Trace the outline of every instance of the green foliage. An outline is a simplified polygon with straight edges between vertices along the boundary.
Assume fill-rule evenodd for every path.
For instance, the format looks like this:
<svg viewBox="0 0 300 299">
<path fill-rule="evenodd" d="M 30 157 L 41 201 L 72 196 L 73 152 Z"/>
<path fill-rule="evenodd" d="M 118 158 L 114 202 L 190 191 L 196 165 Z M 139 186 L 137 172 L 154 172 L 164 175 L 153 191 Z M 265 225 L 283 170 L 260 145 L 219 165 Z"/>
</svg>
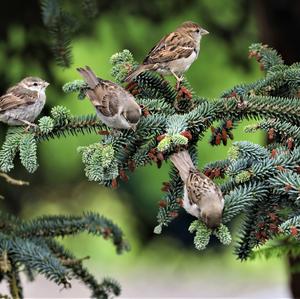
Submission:
<svg viewBox="0 0 300 299">
<path fill-rule="evenodd" d="M 137 65 L 134 60 L 133 56 L 129 50 L 125 49 L 121 52 L 115 54 L 111 56 L 110 63 L 112 64 L 111 75 L 115 78 L 116 82 L 121 83 L 122 83 L 133 66 Z"/>
<path fill-rule="evenodd" d="M 20 160 L 22 164 L 26 169 L 27 171 L 31 173 L 35 172 L 38 167 L 37 156 L 37 146 L 35 138 L 33 134 L 26 134 L 20 141 L 19 149 L 20 155 Z"/>
<path fill-rule="evenodd" d="M 82 0 L 74 5 L 75 9 L 73 9 L 71 13 L 65 9 L 67 8 L 71 11 L 71 6 L 67 6 L 61 0 L 41 0 L 40 4 L 43 23 L 47 29 L 50 36 L 50 41 L 53 54 L 56 61 L 59 66 L 66 68 L 70 67 L 72 63 L 72 49 L 71 42 L 74 36 L 79 30 L 80 25 L 85 25 L 90 23 L 99 13 L 97 0 Z"/>
<path fill-rule="evenodd" d="M 67 83 L 63 85 L 62 90 L 66 93 L 71 93 L 73 92 L 78 93 L 78 99 L 82 100 L 83 99 L 85 98 L 85 94 L 88 89 L 88 87 L 86 83 L 82 80 L 74 80 L 74 81 Z"/>
<path fill-rule="evenodd" d="M 171 136 L 167 135 L 166 135 L 163 140 L 161 140 L 157 146 L 158 151 L 159 151 L 163 152 L 168 150 L 172 147 L 183 145 L 185 145 L 188 143 L 188 139 L 186 137 L 179 134 L 175 134 Z"/>
<path fill-rule="evenodd" d="M 54 122 L 52 118 L 47 116 L 40 118 L 38 122 L 38 125 L 41 132 L 42 133 L 48 134 L 53 130 L 54 126 Z"/>
<path fill-rule="evenodd" d="M 195 233 L 194 242 L 195 248 L 199 250 L 203 250 L 206 248 L 209 243 L 210 238 L 211 234 L 215 235 L 220 241 L 221 243 L 225 245 L 229 245 L 231 242 L 231 235 L 228 229 L 225 225 L 221 224 L 218 228 L 213 230 L 206 227 L 206 226 L 203 222 L 199 220 L 194 220 L 191 224 L 189 228 L 190 233 Z"/>
<path fill-rule="evenodd" d="M 118 166 L 114 158 L 114 150 L 111 144 L 104 145 L 99 143 L 96 143 L 85 147 L 81 147 L 77 150 L 82 154 L 82 160 L 85 165 L 85 171 L 87 178 L 91 181 L 95 181 L 100 183 L 104 183 L 104 181 L 109 181 L 116 178 L 118 175 Z"/>
<path fill-rule="evenodd" d="M 207 228 L 206 225 L 201 222 L 201 221 L 196 220 L 192 222 L 189 228 L 189 230 L 191 233 L 195 232 L 194 243 L 196 249 L 200 250 L 204 250 L 207 246 L 209 242 L 211 233 L 211 229 Z"/>
<path fill-rule="evenodd" d="M 211 233 L 215 234 L 223 244 L 230 244 L 231 237 L 227 227 L 223 225 L 238 216 L 243 216 L 235 252 L 240 259 L 248 259 L 254 249 L 262 245 L 269 239 L 275 239 L 280 235 L 296 237 L 298 232 L 299 197 L 300 181 L 299 177 L 300 153 L 298 146 L 300 119 L 299 93 L 300 87 L 300 64 L 295 64 L 290 66 L 284 65 L 280 56 L 273 49 L 257 44 L 250 47 L 250 55 L 255 56 L 266 72 L 265 77 L 249 84 L 238 85 L 222 93 L 218 99 L 212 100 L 199 97 L 192 91 L 192 98 L 188 98 L 185 94 L 176 90 L 166 81 L 151 72 L 142 73 L 125 87 L 142 106 L 143 114 L 135 133 L 131 130 L 122 130 L 117 134 L 105 126 L 94 116 L 83 116 L 75 117 L 63 107 L 52 108 L 51 117 L 42 118 L 37 127 L 28 133 L 20 131 L 8 135 L 0 153 L 0 165 L 8 172 L 13 166 L 13 160 L 20 146 L 24 147 L 20 162 L 31 171 L 38 165 L 35 159 L 36 142 L 71 134 L 86 133 L 97 129 L 106 131 L 100 142 L 79 148 L 87 178 L 107 186 L 116 187 L 119 179 L 128 180 L 127 171 L 133 171 L 136 167 L 154 163 L 159 167 L 172 154 L 182 148 L 188 149 L 196 166 L 196 155 L 197 143 L 203 136 L 204 132 L 217 121 L 220 125 L 224 145 L 229 131 L 223 132 L 229 121 L 231 130 L 238 126 L 243 119 L 261 120 L 259 124 L 246 130 L 250 131 L 261 129 L 268 131 L 268 137 L 276 133 L 276 138 L 269 138 L 272 144 L 264 147 L 247 141 L 235 142 L 229 151 L 227 160 L 211 162 L 204 169 L 205 174 L 212 178 L 221 177 L 225 179 L 220 186 L 225 199 L 225 204 L 221 226 L 215 230 L 210 230 L 198 220 L 191 225 L 190 230 L 195 232 L 194 242 L 197 249 L 203 249 L 208 245 Z M 164 188 L 166 193 L 159 203 L 158 224 L 154 229 L 154 233 L 161 233 L 163 227 L 168 225 L 179 214 L 182 203 L 183 184 L 176 169 L 172 167 L 169 174 L 170 179 Z M 119 84 L 137 64 L 129 50 L 124 50 L 111 58 L 113 76 Z M 64 92 L 77 92 L 80 98 L 84 98 L 87 86 L 81 81 L 74 81 L 63 86 Z M 185 87 L 190 85 L 185 81 Z"/>
<path fill-rule="evenodd" d="M 74 17 L 62 10 L 60 5 L 60 1 L 56 0 L 42 0 L 41 3 L 42 16 L 44 25 L 46 26 L 51 36 L 52 45 L 52 49 L 57 62 L 59 66 L 65 67 L 69 67 L 72 61 L 71 48 L 71 39 L 72 35 L 77 28 L 77 23 Z"/>
<path fill-rule="evenodd" d="M 51 109 L 51 115 L 54 120 L 58 123 L 65 123 L 71 120 L 72 119 L 72 115 L 70 110 L 63 106 L 56 106 Z"/>
<path fill-rule="evenodd" d="M 71 115 L 71 112 L 66 108 L 62 106 L 57 106 L 51 109 L 51 116 L 53 117 L 47 116 L 43 117 L 38 121 L 38 125 L 27 132 L 24 127 L 16 128 L 13 127 L 8 130 L 5 141 L 0 152 L 0 167 L 2 172 L 8 172 L 14 168 L 14 158 L 19 151 L 21 164 L 31 173 L 35 172 L 38 167 L 37 156 L 37 143 L 41 141 L 68 135 L 68 134 L 75 135 L 79 133 L 84 134 L 91 133 L 97 130 L 105 129 L 106 127 L 97 119 L 96 115 L 76 116 Z"/>
<path fill-rule="evenodd" d="M 260 43 L 250 45 L 249 49 L 250 55 L 255 57 L 262 66 L 264 70 L 268 71 L 272 68 L 274 69 L 275 67 L 283 65 L 283 61 L 280 55 L 278 55 L 277 51 L 268 47 L 267 46 Z"/>
<path fill-rule="evenodd" d="M 22 130 L 23 129 L 11 127 L 13 128 L 9 128 L 7 133 L 5 142 L 3 143 L 2 148 L 0 152 L 0 163 L 1 171 L 5 172 L 9 172 L 14 166 L 13 161 L 18 151 L 19 146 L 21 138 L 22 138 Z"/>
<path fill-rule="evenodd" d="M 100 215 L 93 213 L 88 213 L 81 216 L 46 216 L 31 220 L 27 222 L 1 214 L 0 217 L 5 224 L 0 235 L 0 274 L 9 282 L 11 294 L 15 299 L 18 292 L 20 298 L 23 298 L 22 291 L 22 285 L 18 275 L 22 271 L 30 277 L 38 273 L 43 275 L 48 279 L 59 285 L 66 287 L 71 287 L 70 281 L 74 277 L 80 279 L 91 289 L 93 298 L 107 298 L 112 295 L 120 295 L 120 287 L 118 283 L 111 279 L 104 279 L 102 283 L 98 283 L 96 279 L 82 265 L 82 260 L 78 259 L 55 240 L 56 237 L 63 237 L 69 235 L 76 235 L 82 232 L 87 232 L 96 236 L 101 236 L 105 239 L 111 239 L 116 248 L 117 253 L 121 253 L 129 249 L 128 244 L 124 239 L 122 231 L 111 221 Z"/>
<path fill-rule="evenodd" d="M 231 235 L 228 228 L 225 225 L 221 224 L 219 228 L 216 229 L 215 234 L 222 244 L 227 245 L 229 245 L 230 244 L 232 240 Z"/>
</svg>

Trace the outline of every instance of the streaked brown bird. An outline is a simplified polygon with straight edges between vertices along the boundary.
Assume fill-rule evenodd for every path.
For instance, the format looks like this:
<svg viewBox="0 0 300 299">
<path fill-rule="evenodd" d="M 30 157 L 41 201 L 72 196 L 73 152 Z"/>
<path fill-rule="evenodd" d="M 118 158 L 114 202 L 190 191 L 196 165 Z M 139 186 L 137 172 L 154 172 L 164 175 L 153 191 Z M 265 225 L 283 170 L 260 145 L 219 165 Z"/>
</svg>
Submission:
<svg viewBox="0 0 300 299">
<path fill-rule="evenodd" d="M 178 170 L 181 178 L 184 183 L 184 194 L 183 207 L 188 213 L 198 218 L 201 218 L 206 225 L 210 228 L 217 228 L 221 223 L 222 217 L 222 213 L 224 206 L 224 199 L 220 189 L 213 181 L 202 173 L 195 167 L 187 150 L 186 150 L 173 154 L 170 158 L 172 162 Z"/>
<path fill-rule="evenodd" d="M 12 87 L 7 90 L 6 94 L 0 97 L 0 121 L 5 123 L 9 125 L 15 126 L 27 124 L 29 126 L 34 126 L 34 124 L 32 123 L 41 112 L 45 104 L 46 98 L 45 91 L 49 83 L 39 78 L 35 77 L 27 77 Z"/>
<path fill-rule="evenodd" d="M 172 75 L 176 78 L 178 85 L 182 81 L 183 75 L 197 58 L 200 51 L 200 42 L 202 37 L 210 32 L 202 28 L 197 24 L 187 20 L 174 31 L 165 36 L 159 41 L 157 45 L 152 48 L 144 60 L 142 64 L 137 67 L 137 69 L 130 73 L 125 79 L 126 82 L 130 82 L 141 73 L 147 71 L 157 71 L 161 76 Z"/>
<path fill-rule="evenodd" d="M 123 88 L 115 83 L 97 77 L 90 67 L 86 66 L 85 68 L 77 68 L 77 70 L 81 75 L 83 77 L 89 88 L 86 93 L 96 110 L 97 114 L 101 121 L 111 128 L 118 129 L 131 129 L 135 130 L 141 116 L 141 108 L 135 101 L 133 96 Z"/>
</svg>

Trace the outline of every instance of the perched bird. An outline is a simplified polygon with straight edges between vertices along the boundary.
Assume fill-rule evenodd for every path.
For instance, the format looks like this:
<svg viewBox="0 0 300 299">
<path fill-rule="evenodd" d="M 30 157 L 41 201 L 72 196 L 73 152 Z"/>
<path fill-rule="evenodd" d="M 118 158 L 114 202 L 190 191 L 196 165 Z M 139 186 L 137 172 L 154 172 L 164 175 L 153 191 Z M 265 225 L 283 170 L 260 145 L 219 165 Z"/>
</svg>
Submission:
<svg viewBox="0 0 300 299">
<path fill-rule="evenodd" d="M 131 129 L 135 130 L 141 116 L 141 108 L 135 101 L 134 97 L 128 92 L 120 86 L 110 81 L 97 78 L 96 76 L 89 66 L 84 67 L 86 68 L 77 68 L 77 70 L 81 75 L 83 77 L 89 88 L 86 93 L 93 105 L 95 106 L 97 114 L 101 121 L 111 128 L 120 129 Z"/>
<path fill-rule="evenodd" d="M 21 125 L 26 124 L 29 126 L 35 126 L 32 123 L 40 113 L 45 105 L 46 97 L 45 91 L 49 83 L 39 78 L 35 77 L 26 77 L 21 81 L 14 86 L 8 89 L 6 93 L 0 97 L 0 121 L 5 123 L 9 125 Z"/>
<path fill-rule="evenodd" d="M 200 43 L 202 36 L 210 33 L 194 22 L 188 21 L 179 26 L 175 31 L 165 36 L 159 41 L 157 45 L 152 48 L 144 60 L 142 64 L 138 66 L 136 70 L 129 74 L 125 79 L 126 82 L 129 82 L 141 73 L 145 71 L 155 71 L 162 75 L 173 75 L 176 79 L 178 84 L 182 81 L 183 75 L 197 58 L 200 50 Z"/>
<path fill-rule="evenodd" d="M 188 213 L 198 218 L 201 218 L 206 225 L 210 228 L 215 228 L 219 226 L 221 222 L 224 205 L 224 199 L 218 186 L 209 178 L 196 169 L 187 150 L 186 150 L 173 154 L 170 158 L 172 162 L 178 170 L 181 178 L 184 183 L 184 194 L 183 207 Z"/>
</svg>

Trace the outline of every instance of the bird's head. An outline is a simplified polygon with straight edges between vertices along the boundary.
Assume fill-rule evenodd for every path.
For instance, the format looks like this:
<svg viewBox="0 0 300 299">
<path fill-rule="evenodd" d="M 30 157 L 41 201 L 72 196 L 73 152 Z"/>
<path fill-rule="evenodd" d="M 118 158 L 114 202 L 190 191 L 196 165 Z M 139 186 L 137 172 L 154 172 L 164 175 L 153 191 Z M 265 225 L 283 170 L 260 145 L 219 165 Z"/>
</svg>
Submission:
<svg viewBox="0 0 300 299">
<path fill-rule="evenodd" d="M 22 86 L 31 90 L 38 91 L 42 91 L 46 89 L 49 84 L 49 83 L 37 77 L 25 77 L 20 83 Z"/>
<path fill-rule="evenodd" d="M 211 203 L 201 208 L 200 216 L 202 220 L 207 226 L 208 227 L 212 229 L 219 227 L 221 223 L 222 217 L 223 205 L 222 205 L 218 202 L 214 202 L 216 203 Z"/>
<path fill-rule="evenodd" d="M 179 31 L 183 32 L 187 34 L 195 40 L 197 41 L 201 41 L 200 40 L 203 35 L 209 34 L 209 32 L 196 23 L 189 21 L 187 21 L 180 25 L 177 29 L 177 31 Z"/>
<path fill-rule="evenodd" d="M 140 119 L 142 112 L 141 113 L 141 109 L 137 104 L 137 107 L 128 107 L 128 109 L 124 110 L 124 112 L 122 114 L 123 116 L 130 126 L 131 129 L 135 131 L 138 123 Z"/>
</svg>

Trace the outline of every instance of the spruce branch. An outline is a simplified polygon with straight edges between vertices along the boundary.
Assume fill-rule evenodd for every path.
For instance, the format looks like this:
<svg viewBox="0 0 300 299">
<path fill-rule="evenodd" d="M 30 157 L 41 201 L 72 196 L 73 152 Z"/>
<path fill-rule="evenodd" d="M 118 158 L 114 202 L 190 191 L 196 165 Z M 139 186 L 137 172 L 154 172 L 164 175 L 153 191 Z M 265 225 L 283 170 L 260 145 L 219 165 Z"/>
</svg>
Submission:
<svg viewBox="0 0 300 299">
<path fill-rule="evenodd" d="M 155 233 L 160 234 L 162 230 L 163 226 L 167 226 L 178 214 L 179 209 L 181 205 L 183 193 L 183 184 L 179 176 L 176 168 L 173 165 L 169 173 L 170 179 L 170 184 L 168 187 L 168 191 L 163 200 L 158 204 L 160 205 L 159 210 L 157 217 L 158 224 L 154 230 Z"/>
<path fill-rule="evenodd" d="M 25 181 L 12 178 L 12 177 L 5 173 L 1 172 L 0 171 L 0 176 L 5 179 L 6 182 L 10 184 L 20 186 L 29 185 L 29 182 Z"/>
<path fill-rule="evenodd" d="M 35 269 L 38 272 L 43 275 L 50 280 L 52 280 L 58 284 L 62 284 L 67 286 L 69 284 L 67 271 L 60 262 L 60 261 L 53 256 L 50 251 L 35 244 L 32 241 L 26 240 L 16 237 L 11 238 L 1 233 L 0 238 L 0 249 L 2 253 L 4 249 L 7 251 L 10 258 L 17 264 L 22 264 L 26 265 L 26 267 Z"/>
<path fill-rule="evenodd" d="M 277 53 L 277 51 L 267 46 L 260 43 L 256 43 L 258 44 L 252 44 L 249 48 L 249 57 L 255 57 L 259 63 L 260 63 L 263 70 L 268 71 L 273 67 L 283 65 L 283 61 L 281 56 Z"/>
<path fill-rule="evenodd" d="M 14 166 L 13 161 L 18 151 L 19 146 L 21 138 L 22 138 L 22 129 L 12 127 L 8 129 L 6 136 L 5 142 L 4 142 L 0 151 L 0 165 L 1 171 L 5 172 L 9 172 Z"/>
<path fill-rule="evenodd" d="M 41 9 L 43 22 L 51 36 L 52 49 L 58 65 L 64 67 L 68 67 L 72 64 L 71 45 L 71 38 L 73 34 L 77 29 L 77 23 L 74 17 L 62 10 L 60 1 L 56 0 L 41 0 Z"/>
<path fill-rule="evenodd" d="M 126 172 L 155 161 L 158 167 L 174 153 L 183 148 L 188 149 L 196 166 L 196 145 L 210 127 L 213 133 L 211 144 L 217 145 L 222 142 L 225 146 L 228 138 L 233 138 L 233 131 L 244 119 L 260 120 L 259 124 L 246 130 L 251 131 L 259 129 L 267 130 L 270 144 L 264 147 L 246 141 L 235 142 L 229 151 L 227 159 L 211 163 L 204 168 L 204 173 L 211 178 L 224 178 L 221 187 L 225 200 L 225 207 L 223 213 L 223 223 L 227 223 L 238 215 L 246 215 L 242 222 L 239 242 L 237 248 L 237 255 L 242 259 L 248 258 L 255 247 L 260 246 L 268 239 L 276 238 L 280 232 L 279 225 L 298 215 L 299 195 L 300 152 L 298 146 L 300 119 L 299 97 L 300 83 L 300 64 L 286 66 L 276 51 L 257 43 L 250 48 L 251 55 L 256 57 L 265 71 L 265 77 L 248 84 L 237 85 L 223 92 L 219 98 L 211 100 L 197 96 L 187 80 L 177 91 L 167 82 L 152 72 L 142 73 L 126 86 L 127 90 L 132 93 L 141 106 L 143 114 L 135 132 L 126 129 L 114 134 L 94 116 L 83 116 L 75 117 L 64 107 L 53 108 L 51 115 L 41 118 L 36 128 L 27 133 L 21 131 L 8 135 L 0 153 L 0 167 L 6 172 L 12 169 L 15 155 L 22 148 L 21 160 L 25 167 L 37 165 L 34 144 L 50 138 L 57 138 L 68 134 L 87 133 L 97 130 L 108 131 L 100 142 L 79 148 L 88 179 L 98 182 L 106 186 L 116 187 L 118 178 L 128 180 Z M 183 183 L 173 167 L 170 172 L 170 181 L 164 184 L 163 189 L 167 193 L 159 203 L 158 224 L 154 231 L 159 234 L 178 214 L 182 203 Z M 112 74 L 119 84 L 137 65 L 133 56 L 127 49 L 112 56 Z M 78 80 L 65 84 L 64 92 L 76 92 L 81 99 L 85 97 L 87 86 L 83 81 Z M 210 234 L 204 233 L 205 229 L 200 227 L 195 236 L 195 243 L 198 248 L 204 248 L 208 243 Z M 225 226 L 221 225 L 218 231 L 213 232 L 225 245 L 231 240 L 229 232 Z M 79 229 L 75 224 L 70 228 L 70 234 Z M 65 230 L 56 229 L 56 233 L 67 234 Z M 26 157 L 25 152 L 32 153 Z M 71 218 L 77 223 L 78 219 Z"/>
<path fill-rule="evenodd" d="M 86 258 L 79 259 L 57 242 L 54 238 L 61 236 L 72 235 L 84 232 L 110 239 L 116 247 L 118 254 L 129 249 L 128 243 L 124 239 L 122 231 L 110 220 L 95 213 L 87 213 L 82 216 L 47 216 L 41 217 L 28 221 L 23 221 L 5 214 L 1 212 L 0 217 L 1 223 L 0 244 L 0 273 L 4 274 L 3 279 L 8 281 L 11 287 L 11 295 L 16 298 L 17 291 L 21 299 L 21 283 L 19 279 L 19 273 L 23 272 L 33 280 L 36 273 L 42 274 L 48 279 L 54 281 L 57 285 L 62 284 L 66 287 L 71 287 L 70 279 L 76 277 L 82 280 L 92 291 L 92 298 L 109 298 L 113 295 L 120 295 L 120 285 L 112 279 L 105 279 L 100 283 L 83 267 L 82 263 Z"/>
<path fill-rule="evenodd" d="M 83 267 L 82 263 L 73 263 L 65 266 L 70 269 L 75 277 L 81 280 L 85 285 L 89 287 L 92 292 L 91 297 L 100 299 L 104 298 L 108 298 L 112 295 L 118 296 L 120 293 L 120 285 L 115 281 L 111 279 L 105 279 L 102 283 L 98 283 L 92 274 L 84 267 Z M 47 244 L 55 254 L 58 258 L 68 260 L 74 260 L 75 259 L 74 255 L 67 251 L 58 243 L 52 240 L 47 240 Z"/>
<path fill-rule="evenodd" d="M 17 153 L 20 153 L 21 164 L 31 173 L 35 172 L 38 167 L 37 154 L 37 144 L 42 141 L 63 137 L 61 136 L 67 137 L 67 135 L 90 134 L 99 130 L 107 129 L 105 125 L 99 121 L 96 115 L 74 116 L 71 113 L 68 109 L 62 106 L 57 106 L 51 109 L 51 116 L 42 117 L 39 121 L 39 125 L 33 128 L 31 128 L 29 132 L 24 131 L 24 127 L 18 128 L 13 127 L 8 130 L 5 141 L 0 152 L 0 169 L 4 172 L 8 172 L 14 168 L 14 159 Z"/>
<path fill-rule="evenodd" d="M 280 194 L 287 195 L 292 199 L 297 202 L 299 202 L 300 198 L 300 177 L 298 174 L 291 171 L 282 171 L 284 172 L 280 172 L 277 176 L 273 177 L 269 180 L 272 185 L 274 189 L 274 193 L 276 194 Z"/>
<path fill-rule="evenodd" d="M 264 200 L 268 195 L 269 189 L 268 191 L 268 186 L 263 183 L 258 182 L 249 183 L 235 188 L 232 192 L 225 196 L 225 205 L 223 213 L 223 223 L 227 223 L 235 216 L 244 211 L 258 200 Z"/>
<path fill-rule="evenodd" d="M 16 230 L 15 233 L 22 238 L 41 237 L 45 238 L 62 237 L 69 235 L 74 235 L 82 232 L 86 232 L 95 235 L 104 237 L 106 239 L 111 239 L 116 247 L 117 253 L 121 253 L 129 249 L 127 241 L 124 240 L 123 234 L 119 227 L 117 226 L 111 221 L 106 218 L 95 213 L 86 213 L 81 216 L 45 216 L 20 225 Z"/>
</svg>

